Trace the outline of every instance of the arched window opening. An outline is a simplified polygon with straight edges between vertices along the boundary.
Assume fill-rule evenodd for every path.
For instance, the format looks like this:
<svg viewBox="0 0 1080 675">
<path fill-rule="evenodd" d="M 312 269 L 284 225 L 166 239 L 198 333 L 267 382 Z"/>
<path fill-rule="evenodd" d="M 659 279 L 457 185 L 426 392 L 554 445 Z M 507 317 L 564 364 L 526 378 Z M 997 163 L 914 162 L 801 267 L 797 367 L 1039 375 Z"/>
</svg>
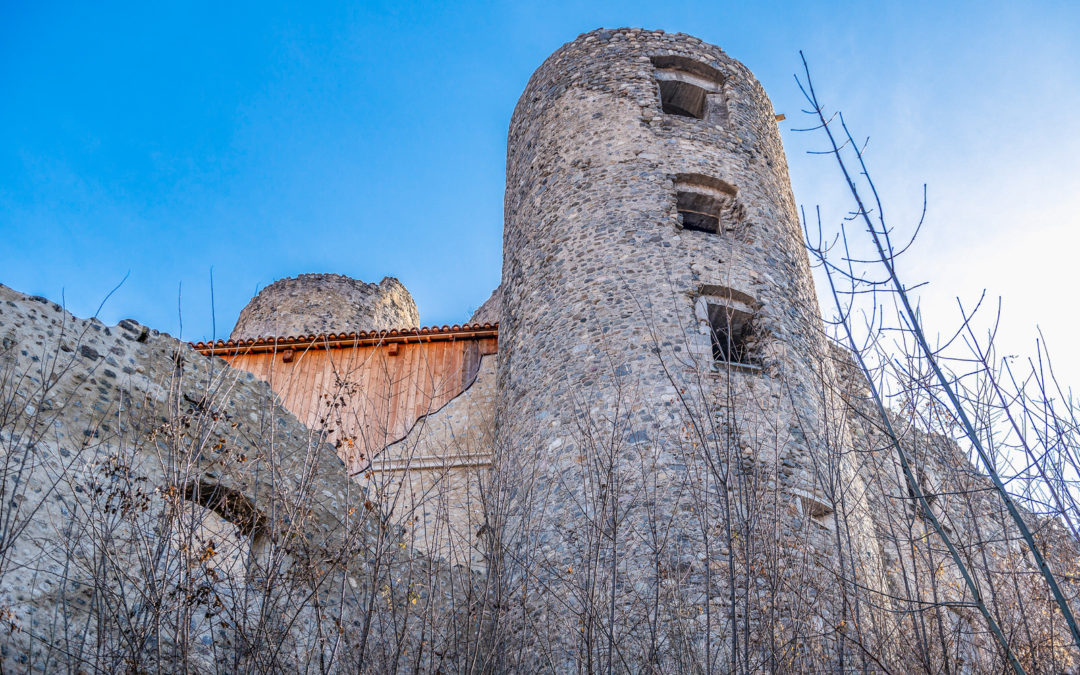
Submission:
<svg viewBox="0 0 1080 675">
<path fill-rule="evenodd" d="M 736 208 L 735 189 L 722 181 L 710 177 L 693 174 L 681 174 L 675 177 L 676 208 L 680 225 L 683 229 L 718 234 L 734 231 L 740 220 L 740 216 Z"/>
<path fill-rule="evenodd" d="M 800 500 L 803 512 L 808 516 L 819 523 L 828 527 L 832 525 L 834 521 L 831 517 L 835 510 L 825 497 L 819 495 L 814 493 L 799 489 L 794 489 L 793 492 Z"/>
<path fill-rule="evenodd" d="M 723 96 L 723 75 L 717 70 L 705 64 L 680 56 L 665 55 L 652 58 L 660 93 L 661 109 L 667 114 L 700 119 L 708 119 L 716 121 L 726 119 L 726 103 Z"/>
<path fill-rule="evenodd" d="M 682 228 L 689 230 L 716 233 L 720 233 L 720 212 L 723 204 L 707 195 L 686 191 L 678 191 L 677 196 L 677 210 Z"/>
<path fill-rule="evenodd" d="M 240 533 L 246 536 L 257 536 L 266 529 L 267 521 L 265 516 L 259 512 L 248 498 L 238 491 L 222 486 L 199 481 L 192 481 L 185 486 L 184 498 L 218 514 L 222 518 L 236 526 Z"/>
<path fill-rule="evenodd" d="M 726 364 L 758 369 L 762 366 L 761 341 L 761 332 L 758 325 L 758 303 L 746 294 L 722 286 L 703 286 L 695 307 L 695 313 L 703 332 L 708 334 L 713 365 Z"/>
<path fill-rule="evenodd" d="M 656 69 L 666 71 L 680 71 L 712 82 L 718 85 L 723 83 L 725 77 L 721 71 L 700 61 L 680 55 L 659 55 L 651 57 L 651 62 Z"/>
</svg>

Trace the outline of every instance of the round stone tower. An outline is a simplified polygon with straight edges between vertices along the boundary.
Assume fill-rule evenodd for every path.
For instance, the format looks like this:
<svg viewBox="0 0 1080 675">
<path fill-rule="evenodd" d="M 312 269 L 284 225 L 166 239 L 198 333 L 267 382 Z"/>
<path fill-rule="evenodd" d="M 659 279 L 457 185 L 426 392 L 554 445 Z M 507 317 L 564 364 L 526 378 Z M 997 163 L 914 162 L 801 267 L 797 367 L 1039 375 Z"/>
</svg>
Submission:
<svg viewBox="0 0 1080 675">
<path fill-rule="evenodd" d="M 386 276 L 378 284 L 365 282 L 340 274 L 302 274 L 296 277 L 279 279 L 262 289 L 241 312 L 230 336 L 234 340 L 268 337 L 294 336 L 338 332 L 402 329 L 419 326 L 418 308 L 410 293 L 398 279 Z"/>
<path fill-rule="evenodd" d="M 587 661 L 671 665 L 716 661 L 718 666 L 738 669 L 752 639 L 731 637 L 750 616 L 762 634 L 775 629 L 763 614 L 795 612 L 778 590 L 756 600 L 758 581 L 742 583 L 760 550 L 799 546 L 807 556 L 830 556 L 831 505 L 824 473 L 851 475 L 841 463 L 822 460 L 844 434 L 828 426 L 828 389 L 833 377 L 774 111 L 763 89 L 744 65 L 693 36 L 633 29 L 588 32 L 555 52 L 532 76 L 513 113 L 508 142 L 497 430 L 501 505 L 500 577 L 506 594 L 503 646 L 518 666 L 576 668 Z M 827 604 L 828 579 L 810 593 L 820 607 Z M 776 570 L 766 583 L 784 583 Z"/>
</svg>

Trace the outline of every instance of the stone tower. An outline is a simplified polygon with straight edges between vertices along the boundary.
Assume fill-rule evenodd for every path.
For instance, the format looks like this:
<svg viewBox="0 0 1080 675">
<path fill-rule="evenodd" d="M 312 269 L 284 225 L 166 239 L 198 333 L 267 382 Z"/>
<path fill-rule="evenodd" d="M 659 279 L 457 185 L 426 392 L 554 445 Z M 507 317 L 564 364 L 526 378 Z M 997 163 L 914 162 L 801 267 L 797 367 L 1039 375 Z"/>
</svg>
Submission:
<svg viewBox="0 0 1080 675">
<path fill-rule="evenodd" d="M 256 339 L 269 336 L 275 337 L 313 335 L 360 330 L 389 330 L 411 328 L 419 325 L 418 309 L 410 293 L 398 279 L 386 276 L 378 283 L 368 283 L 339 274 L 302 274 L 296 277 L 279 279 L 262 289 L 243 309 L 229 338 L 233 340 Z"/>
<path fill-rule="evenodd" d="M 753 564 L 753 546 L 799 548 L 808 556 L 830 556 L 831 503 L 820 474 L 853 477 L 842 461 L 843 432 L 829 427 L 831 367 L 772 104 L 749 70 L 717 48 L 691 36 L 635 29 L 595 30 L 560 48 L 533 74 L 513 113 L 508 144 L 497 430 L 503 520 L 501 550 L 507 602 L 507 657 L 549 658 L 557 669 L 595 657 L 601 663 L 617 650 L 636 664 L 699 664 L 705 653 L 723 653 L 728 668 L 750 647 L 731 637 L 733 624 L 765 612 L 795 612 L 777 591 L 758 609 L 724 579 Z M 823 580 L 818 605 L 830 605 L 828 582 Z"/>
</svg>

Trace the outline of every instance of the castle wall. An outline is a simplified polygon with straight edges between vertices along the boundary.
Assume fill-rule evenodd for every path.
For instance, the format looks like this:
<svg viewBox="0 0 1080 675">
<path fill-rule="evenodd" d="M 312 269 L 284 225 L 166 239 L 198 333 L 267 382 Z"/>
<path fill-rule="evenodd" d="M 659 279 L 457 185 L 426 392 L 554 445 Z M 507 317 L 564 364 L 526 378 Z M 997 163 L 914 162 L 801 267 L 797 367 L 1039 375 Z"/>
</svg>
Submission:
<svg viewBox="0 0 1080 675">
<path fill-rule="evenodd" d="M 412 296 L 400 281 L 387 276 L 378 283 L 368 283 L 339 274 L 303 274 L 296 277 L 279 279 L 261 290 L 242 310 L 230 336 L 231 340 L 244 340 L 272 336 L 296 336 L 362 329 L 368 331 L 408 329 L 419 325 L 418 311 Z"/>
<path fill-rule="evenodd" d="M 503 280 L 472 320 L 502 323 L 497 342 L 493 325 L 200 345 L 269 382 L 286 406 L 311 428 L 327 432 L 385 528 L 405 534 L 404 545 L 488 576 L 482 589 L 469 589 L 484 667 L 495 672 L 647 671 L 651 672 L 752 671 L 1000 670 L 1002 656 L 957 567 L 915 501 L 850 355 L 825 339 L 772 105 L 749 71 L 718 48 L 688 36 L 625 29 L 588 33 L 558 51 L 533 75 L 514 112 L 508 142 Z M 927 432 L 936 422 L 893 419 L 931 507 L 996 609 L 1007 634 L 1029 634 L 1020 658 L 1038 673 L 1076 662 L 1060 622 L 999 503 L 955 442 Z M 1028 513 L 1068 585 L 1076 578 L 1075 543 L 1059 525 Z M 303 312 L 302 296 L 318 289 L 283 292 Z"/>
<path fill-rule="evenodd" d="M 1026 672 L 1076 672 L 1080 657 L 1025 541 L 987 477 L 956 442 L 955 420 L 920 374 L 926 363 L 897 354 L 903 413 L 881 413 L 850 354 L 825 340 L 771 104 L 747 68 L 694 37 L 633 29 L 594 31 L 561 48 L 533 75 L 509 128 L 503 282 L 473 317 L 485 325 L 246 339 L 287 324 L 299 332 L 415 324 L 415 302 L 394 278 L 372 285 L 337 275 L 306 275 L 273 283 L 245 308 L 231 341 L 188 346 L 128 319 L 113 327 L 73 317 L 56 304 L 0 287 L 0 471 L 5 529 L 0 538 L 0 670 L 91 669 L 296 670 L 314 665 L 341 672 L 1004 672 L 1004 650 L 988 628 L 995 621 Z M 1080 596 L 1080 558 L 1072 512 L 1030 475 L 1056 466 L 1053 454 L 1071 450 L 1039 439 L 1026 459 L 992 447 L 1008 470 L 1021 513 L 1070 603 Z M 978 391 L 990 373 L 975 371 L 958 379 L 989 443 L 1000 441 L 1002 408 Z M 899 466 L 902 452 L 912 468 L 911 485 Z"/>
<path fill-rule="evenodd" d="M 333 453 L 281 406 L 268 385 L 215 359 L 206 359 L 174 338 L 128 319 L 112 326 L 72 316 L 55 303 L 0 287 L 0 462 L 7 538 L 0 587 L 5 626 L 0 643 L 0 671 L 25 673 L 70 670 L 107 673 L 137 662 L 144 670 L 176 670 L 178 662 L 203 673 L 234 661 L 237 645 L 265 650 L 267 644 L 241 640 L 228 623 L 213 620 L 212 605 L 164 602 L 156 609 L 161 620 L 132 649 L 130 610 L 154 596 L 183 598 L 195 584 L 238 624 L 253 620 L 250 577 L 271 545 L 295 552 L 284 540 L 298 527 L 318 564 L 332 557 L 347 531 L 366 545 L 377 538 L 377 525 L 362 522 L 356 491 Z M 283 616 L 274 638 L 282 669 L 294 669 L 319 658 L 318 617 L 309 610 Z M 352 617 L 361 611 L 356 598 L 324 593 L 320 599 Z M 276 607 L 288 607 L 282 599 L 293 590 L 284 578 L 277 586 Z M 345 582 L 342 574 L 323 577 L 327 590 Z M 309 603 L 312 588 L 304 583 L 297 596 Z M 355 564 L 348 573 L 357 579 L 364 566 Z M 303 514 L 289 510 L 302 498 Z"/>
</svg>

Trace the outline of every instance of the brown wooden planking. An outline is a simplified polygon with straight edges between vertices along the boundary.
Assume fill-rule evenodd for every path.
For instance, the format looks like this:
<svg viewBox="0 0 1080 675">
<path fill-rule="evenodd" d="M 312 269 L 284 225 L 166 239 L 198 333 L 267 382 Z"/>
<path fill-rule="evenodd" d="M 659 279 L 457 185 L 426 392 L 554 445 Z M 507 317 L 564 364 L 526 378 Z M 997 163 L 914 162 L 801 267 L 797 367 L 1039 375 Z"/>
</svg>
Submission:
<svg viewBox="0 0 1080 675">
<path fill-rule="evenodd" d="M 360 345 L 330 348 L 299 346 L 292 363 L 285 363 L 277 351 L 223 354 L 230 364 L 269 382 L 287 409 L 312 429 L 321 428 L 325 419 L 331 442 L 342 442 L 339 452 L 354 471 L 362 457 L 371 457 L 387 445 L 405 436 L 420 417 L 439 409 L 467 388 L 475 378 L 481 356 L 496 353 L 498 338 L 485 336 L 451 340 L 398 344 L 396 355 L 390 355 L 388 345 Z M 338 397 L 344 397 L 344 404 L 336 411 L 330 407 Z M 350 396 L 340 385 L 339 376 L 345 387 L 354 390 Z"/>
</svg>

